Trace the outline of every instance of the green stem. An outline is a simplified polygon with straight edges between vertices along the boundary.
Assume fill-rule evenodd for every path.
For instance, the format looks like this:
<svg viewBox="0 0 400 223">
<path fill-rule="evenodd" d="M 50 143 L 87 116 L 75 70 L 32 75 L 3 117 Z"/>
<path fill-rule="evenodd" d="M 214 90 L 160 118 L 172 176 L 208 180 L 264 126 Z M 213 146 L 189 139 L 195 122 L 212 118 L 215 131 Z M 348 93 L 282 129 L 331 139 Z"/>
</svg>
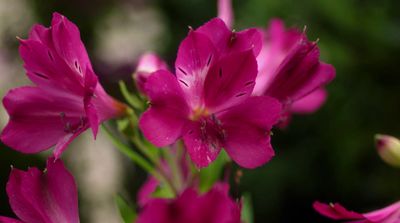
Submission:
<svg viewBox="0 0 400 223">
<path fill-rule="evenodd" d="M 127 156 L 134 162 L 139 165 L 142 169 L 150 173 L 154 173 L 155 171 L 154 167 L 140 155 L 138 154 L 126 145 L 113 135 L 111 131 L 105 126 L 101 124 L 101 127 L 111 140 L 115 147 L 122 153 Z"/>
<path fill-rule="evenodd" d="M 156 177 L 159 182 L 164 182 L 167 187 L 176 195 L 177 193 L 177 189 L 169 179 L 167 175 L 161 165 L 161 163 L 157 154 L 151 152 L 149 148 L 144 144 L 140 138 L 137 128 L 133 128 L 136 130 L 133 136 L 129 137 L 131 141 L 141 153 L 147 157 L 156 167 L 156 169 L 146 160 L 140 155 L 124 144 L 117 138 L 103 125 L 101 126 L 106 132 L 111 139 L 114 145 L 124 154 L 131 158 L 132 161 L 136 163 L 140 166 L 146 171 Z M 132 111 L 128 113 L 128 118 L 133 126 L 136 126 L 137 120 L 136 114 Z"/>
<path fill-rule="evenodd" d="M 129 92 L 126 85 L 123 81 L 119 81 L 119 84 L 120 90 L 123 96 L 128 103 L 133 107 L 139 110 L 143 110 L 143 104 L 141 100 L 134 95 Z"/>
<path fill-rule="evenodd" d="M 176 195 L 177 194 L 177 190 L 176 189 L 168 179 L 164 172 L 159 172 L 146 160 L 140 155 L 138 154 L 126 145 L 120 141 L 117 137 L 115 137 L 112 133 L 106 126 L 102 125 L 102 129 L 104 130 L 111 140 L 112 142 L 119 151 L 130 158 L 133 162 L 139 165 L 142 169 L 146 171 L 152 175 L 160 182 L 164 182 L 165 184 L 169 189 L 171 191 Z M 141 146 L 144 144 L 139 144 L 141 149 L 145 149 Z M 136 146 L 139 148 L 138 144 Z"/>
<path fill-rule="evenodd" d="M 154 163 L 154 164 L 158 169 L 160 174 L 163 178 L 163 181 L 159 181 L 161 182 L 165 182 L 165 184 L 169 186 L 172 192 L 176 195 L 178 191 L 174 184 L 170 180 L 164 169 L 161 164 L 160 159 L 150 151 L 148 147 L 145 146 L 138 136 L 139 135 L 135 135 L 135 136 L 131 138 L 131 140 L 136 146 L 144 155 L 150 159 L 150 161 Z"/>
<path fill-rule="evenodd" d="M 145 156 L 149 158 L 149 160 L 155 164 L 159 163 L 159 159 L 153 154 L 151 152 L 142 142 L 139 137 L 138 138 L 136 134 L 134 137 L 131 137 L 131 140 L 136 146 Z"/>
<path fill-rule="evenodd" d="M 175 187 L 179 189 L 180 188 L 183 186 L 183 182 L 181 170 L 179 168 L 178 163 L 180 158 L 179 149 L 178 147 L 176 151 L 176 156 L 173 156 L 172 151 L 167 149 L 164 149 L 165 159 L 167 160 L 169 167 L 170 165 L 172 177 L 173 183 L 175 183 Z"/>
</svg>

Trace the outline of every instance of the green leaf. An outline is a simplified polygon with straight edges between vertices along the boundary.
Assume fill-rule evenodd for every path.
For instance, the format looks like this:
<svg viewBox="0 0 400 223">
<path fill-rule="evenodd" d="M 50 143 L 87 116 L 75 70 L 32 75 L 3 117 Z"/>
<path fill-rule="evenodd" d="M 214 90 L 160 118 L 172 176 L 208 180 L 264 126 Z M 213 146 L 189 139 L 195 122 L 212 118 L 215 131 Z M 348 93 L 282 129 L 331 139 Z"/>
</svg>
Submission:
<svg viewBox="0 0 400 223">
<path fill-rule="evenodd" d="M 226 163 L 230 161 L 230 159 L 224 150 L 222 150 L 216 160 L 207 167 L 200 170 L 200 185 L 199 187 L 201 192 L 205 192 L 209 190 L 214 184 L 217 180 L 219 180 L 223 172 L 224 167 Z"/>
<path fill-rule="evenodd" d="M 241 214 L 243 223 L 253 223 L 254 221 L 253 210 L 251 197 L 250 193 L 245 193 L 243 196 L 243 204 Z"/>
<path fill-rule="evenodd" d="M 116 204 L 124 223 L 133 223 L 135 220 L 137 216 L 136 212 L 134 208 L 129 206 L 127 202 L 119 195 L 118 194 L 115 198 L 115 200 Z"/>
</svg>

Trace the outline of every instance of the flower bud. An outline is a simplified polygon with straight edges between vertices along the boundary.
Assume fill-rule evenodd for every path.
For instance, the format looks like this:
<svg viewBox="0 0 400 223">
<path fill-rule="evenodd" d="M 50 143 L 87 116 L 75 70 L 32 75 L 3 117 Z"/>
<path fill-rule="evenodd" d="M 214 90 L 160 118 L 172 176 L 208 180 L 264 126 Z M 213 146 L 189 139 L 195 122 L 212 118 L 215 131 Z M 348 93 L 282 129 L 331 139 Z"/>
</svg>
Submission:
<svg viewBox="0 0 400 223">
<path fill-rule="evenodd" d="M 148 77 L 154 72 L 161 69 L 167 70 L 168 68 L 167 64 L 157 55 L 154 53 L 149 52 L 144 54 L 140 57 L 135 73 L 134 72 L 133 77 L 136 82 L 137 86 L 140 91 L 144 93 L 144 86 L 146 82 Z"/>
<path fill-rule="evenodd" d="M 387 135 L 383 135 L 377 134 L 375 138 L 376 147 L 380 156 L 384 161 L 390 165 L 397 167 L 400 167 L 400 140 L 392 136 Z"/>
</svg>

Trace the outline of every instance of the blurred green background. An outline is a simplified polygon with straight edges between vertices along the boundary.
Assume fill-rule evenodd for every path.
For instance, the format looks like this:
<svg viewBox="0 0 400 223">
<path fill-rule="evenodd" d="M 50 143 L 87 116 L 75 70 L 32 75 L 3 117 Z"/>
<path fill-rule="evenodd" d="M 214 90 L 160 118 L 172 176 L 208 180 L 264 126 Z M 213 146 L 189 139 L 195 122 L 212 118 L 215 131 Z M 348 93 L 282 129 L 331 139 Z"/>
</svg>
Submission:
<svg viewBox="0 0 400 223">
<path fill-rule="evenodd" d="M 240 191 L 249 191 L 252 195 L 256 222 L 332 222 L 313 212 L 312 201 L 319 200 L 327 202 L 338 201 L 351 209 L 364 212 L 384 206 L 400 199 L 400 170 L 389 167 L 380 160 L 374 147 L 373 136 L 376 132 L 400 136 L 400 12 L 400 0 L 308 0 L 304 1 L 276 0 L 235 0 L 235 30 L 251 26 L 265 27 L 273 16 L 282 18 L 289 27 L 295 26 L 301 29 L 307 24 L 307 33 L 310 39 L 320 39 L 319 43 L 323 60 L 334 65 L 337 71 L 337 77 L 328 87 L 329 97 L 325 106 L 316 113 L 308 116 L 296 116 L 288 128 L 274 131 L 273 143 L 277 156 L 263 168 L 245 172 L 240 185 Z M 149 49 L 155 51 L 172 65 L 175 59 L 177 46 L 187 33 L 189 24 L 195 28 L 216 15 L 216 0 L 130 0 L 60 0 L 56 1 L 42 0 L 0 0 L 0 78 L 1 96 L 10 88 L 26 83 L 18 53 L 16 36 L 26 37 L 30 26 L 35 23 L 49 24 L 52 12 L 59 11 L 79 26 L 83 40 L 87 47 L 96 71 L 110 93 L 118 97 L 116 82 L 121 79 L 129 80 L 139 54 Z M 12 216 L 5 191 L 10 165 L 24 169 L 29 166 L 44 166 L 44 155 L 22 155 L 2 145 L 0 151 L 0 215 Z M 123 158 L 121 173 L 123 184 L 117 190 L 131 191 L 126 194 L 134 200 L 133 191 L 144 178 L 142 173 L 137 173 Z M 83 208 L 81 212 L 82 222 L 110 223 L 114 221 L 99 220 L 94 221 Z M 66 155 L 72 160 L 81 151 L 76 149 Z M 80 190 L 81 203 L 85 204 L 85 198 Z M 3 117 L 0 124 L 5 125 L 7 117 Z M 74 169 L 79 174 L 84 165 Z M 104 175 L 105 180 L 111 177 Z"/>
</svg>

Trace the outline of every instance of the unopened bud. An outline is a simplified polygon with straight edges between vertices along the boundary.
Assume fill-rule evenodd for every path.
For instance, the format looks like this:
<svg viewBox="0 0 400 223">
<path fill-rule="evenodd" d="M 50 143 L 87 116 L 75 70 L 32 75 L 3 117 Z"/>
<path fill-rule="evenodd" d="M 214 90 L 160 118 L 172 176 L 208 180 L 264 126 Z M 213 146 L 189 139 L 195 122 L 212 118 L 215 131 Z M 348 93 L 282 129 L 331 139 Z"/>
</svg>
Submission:
<svg viewBox="0 0 400 223">
<path fill-rule="evenodd" d="M 400 140 L 392 136 L 387 135 L 383 135 L 377 134 L 375 138 L 376 147 L 381 158 L 387 163 L 391 165 L 396 167 L 400 167 Z"/>
<path fill-rule="evenodd" d="M 144 92 L 144 85 L 147 80 L 148 77 L 154 72 L 161 69 L 166 70 L 168 69 L 167 65 L 159 56 L 154 53 L 149 52 L 144 54 L 140 57 L 135 73 L 134 72 L 133 77 L 136 82 L 138 89 L 142 92 Z"/>
</svg>

